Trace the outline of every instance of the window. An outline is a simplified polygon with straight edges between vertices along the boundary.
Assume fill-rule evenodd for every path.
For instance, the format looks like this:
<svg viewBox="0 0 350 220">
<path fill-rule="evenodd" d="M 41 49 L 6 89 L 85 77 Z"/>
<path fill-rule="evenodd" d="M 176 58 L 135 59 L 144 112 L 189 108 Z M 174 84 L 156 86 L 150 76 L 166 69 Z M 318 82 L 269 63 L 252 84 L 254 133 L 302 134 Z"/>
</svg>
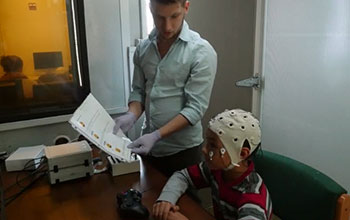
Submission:
<svg viewBox="0 0 350 220">
<path fill-rule="evenodd" d="M 0 123 L 47 117 L 72 113 L 81 103 L 89 92 L 89 84 L 85 34 L 83 17 L 83 1 L 75 0 L 37 0 L 31 3 L 24 1 L 2 0 L 0 4 L 0 117 Z"/>
</svg>

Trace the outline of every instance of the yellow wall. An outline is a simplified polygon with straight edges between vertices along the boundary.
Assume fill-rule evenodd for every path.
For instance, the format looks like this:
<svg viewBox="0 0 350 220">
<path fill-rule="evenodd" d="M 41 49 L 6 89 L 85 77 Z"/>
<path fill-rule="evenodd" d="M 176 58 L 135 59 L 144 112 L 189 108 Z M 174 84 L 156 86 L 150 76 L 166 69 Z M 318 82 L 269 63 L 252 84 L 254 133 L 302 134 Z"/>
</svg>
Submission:
<svg viewBox="0 0 350 220">
<path fill-rule="evenodd" d="M 35 79 L 45 72 L 34 70 L 33 55 L 34 52 L 40 52 L 61 51 L 62 53 L 64 67 L 57 70 L 60 72 L 67 72 L 71 61 L 68 32 L 67 17 L 65 1 L 63 0 L 33 0 L 29 1 L 19 0 L 0 0 L 0 56 L 5 55 L 16 55 L 22 58 L 24 64 L 23 69 L 23 73 L 31 79 Z M 36 3 L 36 10 L 29 10 L 28 3 Z M 0 68 L 0 77 L 3 73 L 2 67 Z"/>
</svg>

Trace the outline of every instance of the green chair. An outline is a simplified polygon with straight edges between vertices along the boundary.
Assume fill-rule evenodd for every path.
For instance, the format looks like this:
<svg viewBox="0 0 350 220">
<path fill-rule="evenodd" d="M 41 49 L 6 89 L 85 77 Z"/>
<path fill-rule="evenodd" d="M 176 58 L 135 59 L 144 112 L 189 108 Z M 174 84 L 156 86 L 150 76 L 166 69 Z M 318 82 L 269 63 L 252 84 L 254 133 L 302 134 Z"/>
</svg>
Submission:
<svg viewBox="0 0 350 220">
<path fill-rule="evenodd" d="M 283 220 L 349 220 L 350 206 L 350 196 L 345 189 L 329 177 L 317 170 L 300 162 L 278 154 L 266 151 L 259 151 L 253 160 L 257 171 L 263 179 L 269 191 L 273 205 L 273 213 Z"/>
</svg>

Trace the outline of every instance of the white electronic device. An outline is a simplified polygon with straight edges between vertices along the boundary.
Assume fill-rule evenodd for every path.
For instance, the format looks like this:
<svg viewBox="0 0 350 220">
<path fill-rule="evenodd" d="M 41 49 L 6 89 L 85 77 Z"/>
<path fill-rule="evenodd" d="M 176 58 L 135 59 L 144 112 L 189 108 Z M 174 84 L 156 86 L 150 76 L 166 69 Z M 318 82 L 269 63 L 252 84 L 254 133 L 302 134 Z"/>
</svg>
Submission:
<svg viewBox="0 0 350 220">
<path fill-rule="evenodd" d="M 43 157 L 44 150 L 45 146 L 43 145 L 38 145 L 40 146 L 21 147 L 19 148 L 10 155 L 5 161 L 6 169 L 8 172 L 11 171 L 20 171 L 26 168 L 26 170 L 33 170 L 37 168 L 40 164 L 41 157 Z"/>
<path fill-rule="evenodd" d="M 108 161 L 110 165 L 110 167 L 109 168 L 112 175 L 112 176 L 116 176 L 130 173 L 139 172 L 140 170 L 140 159 L 137 157 L 133 160 L 129 162 L 126 162 L 118 161 L 118 159 L 110 156 L 107 156 Z"/>
<path fill-rule="evenodd" d="M 50 183 L 53 184 L 82 177 L 92 176 L 94 171 L 92 161 L 92 150 L 87 141 L 80 141 L 66 144 L 51 146 L 45 148 L 45 154 L 47 158 L 48 163 Z"/>
</svg>

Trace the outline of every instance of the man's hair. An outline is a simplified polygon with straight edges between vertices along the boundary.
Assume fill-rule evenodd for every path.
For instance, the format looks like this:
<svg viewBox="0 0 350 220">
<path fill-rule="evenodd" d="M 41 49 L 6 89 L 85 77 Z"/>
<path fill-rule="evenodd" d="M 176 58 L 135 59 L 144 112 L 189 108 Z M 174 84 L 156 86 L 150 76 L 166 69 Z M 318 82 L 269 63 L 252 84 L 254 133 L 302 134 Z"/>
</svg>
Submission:
<svg viewBox="0 0 350 220">
<path fill-rule="evenodd" d="M 186 2 L 188 0 L 149 0 L 152 2 L 156 2 L 162 4 L 168 5 L 170 4 L 179 3 L 183 6 Z"/>
<path fill-rule="evenodd" d="M 21 71 L 23 66 L 23 62 L 21 58 L 17 56 L 2 56 L 0 61 L 1 65 L 6 73 L 15 72 L 19 72 Z"/>
</svg>

